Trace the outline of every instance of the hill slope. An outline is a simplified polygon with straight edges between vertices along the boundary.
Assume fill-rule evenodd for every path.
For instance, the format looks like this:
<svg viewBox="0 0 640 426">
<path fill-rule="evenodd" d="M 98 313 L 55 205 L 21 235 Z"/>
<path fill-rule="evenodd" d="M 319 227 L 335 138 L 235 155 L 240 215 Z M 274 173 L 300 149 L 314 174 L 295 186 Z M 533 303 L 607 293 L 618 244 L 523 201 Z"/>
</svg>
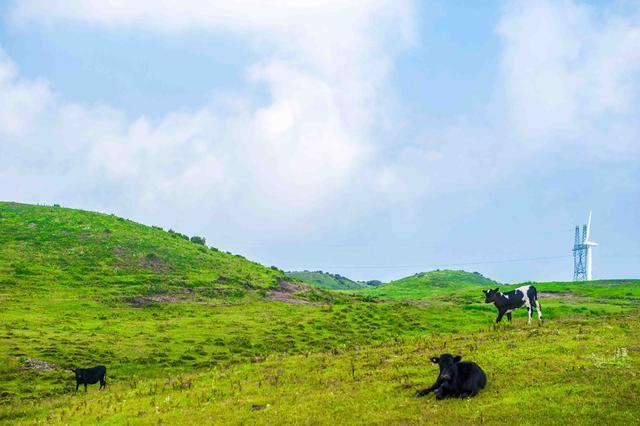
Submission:
<svg viewBox="0 0 640 426">
<path fill-rule="evenodd" d="M 191 241 L 185 235 L 139 224 L 116 216 L 66 208 L 0 202 L 0 280 L 18 282 L 22 285 L 55 283 L 59 284 L 100 286 L 108 284 L 119 285 L 146 285 L 160 290 L 172 287 L 207 287 L 219 289 L 250 289 L 275 287 L 280 279 L 285 278 L 284 273 L 249 261 L 240 256 L 222 252 Z"/>
<path fill-rule="evenodd" d="M 526 417 L 533 423 L 637 423 L 639 354 L 638 346 L 640 282 L 632 280 L 579 283 L 538 283 L 546 324 L 526 325 L 526 311 L 515 311 L 514 323 L 495 326 L 495 307 L 485 304 L 478 289 L 497 285 L 483 276 L 460 271 L 435 271 L 360 290 L 347 290 L 357 295 L 375 292 L 389 298 L 359 297 L 315 289 L 289 294 L 301 285 L 279 285 L 284 273 L 188 241 L 182 236 L 110 216 L 67 209 L 0 203 L 0 343 L 0 421 L 20 424 L 119 423 L 235 423 L 270 424 L 287 419 L 290 423 L 421 424 L 427 419 L 435 423 L 464 423 L 472 419 L 488 423 L 518 422 L 523 418 L 516 408 L 544 398 Z M 428 358 L 444 351 L 462 354 L 466 359 L 478 361 L 488 373 L 490 386 L 473 400 L 439 401 L 413 398 L 415 390 L 431 383 L 438 373 Z M 87 367 L 99 364 L 108 366 L 108 384 L 106 392 L 90 386 L 88 394 L 74 394 L 75 385 L 67 369 L 71 366 Z M 511 418 L 493 408 L 507 405 Z"/>
<path fill-rule="evenodd" d="M 347 290 L 358 289 L 367 287 L 368 286 L 364 283 L 357 282 L 338 274 L 332 274 L 321 271 L 294 271 L 286 273 L 288 276 L 298 279 L 308 284 L 321 288 L 333 290 Z"/>
<path fill-rule="evenodd" d="M 376 296 L 403 299 L 422 299 L 429 297 L 447 293 L 457 290 L 462 290 L 472 288 L 486 288 L 499 284 L 492 280 L 487 278 L 476 272 L 470 272 L 459 270 L 437 270 L 433 271 L 419 273 L 378 286 L 366 288 L 358 291 L 358 294 L 365 294 L 371 296 Z"/>
</svg>

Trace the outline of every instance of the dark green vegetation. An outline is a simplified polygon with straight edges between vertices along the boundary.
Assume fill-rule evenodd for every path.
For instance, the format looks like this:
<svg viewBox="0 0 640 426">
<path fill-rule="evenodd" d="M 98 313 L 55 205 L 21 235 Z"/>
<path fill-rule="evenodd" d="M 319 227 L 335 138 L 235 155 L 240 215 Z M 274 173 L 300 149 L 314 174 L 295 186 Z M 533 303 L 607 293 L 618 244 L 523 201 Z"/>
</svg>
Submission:
<svg viewBox="0 0 640 426">
<path fill-rule="evenodd" d="M 332 274 L 321 271 L 294 271 L 292 272 L 287 272 L 288 276 L 299 280 L 310 285 L 331 290 L 350 290 L 363 288 L 367 287 L 367 284 L 362 282 L 357 282 L 338 274 Z"/>
<path fill-rule="evenodd" d="M 640 294 L 638 280 L 589 283 L 538 283 L 546 324 L 526 326 L 526 310 L 515 311 L 513 325 L 494 326 L 495 308 L 482 302 L 481 289 L 499 285 L 483 277 L 461 271 L 434 271 L 373 288 L 335 292 L 284 283 L 284 273 L 186 240 L 182 236 L 107 215 L 57 208 L 0 203 L 0 421 L 27 423 L 39 422 L 184 423 L 380 423 L 469 422 L 550 424 L 554 423 L 633 424 L 639 421 L 640 316 L 637 305 Z M 430 355 L 450 351 L 479 362 L 489 373 L 489 387 L 471 402 L 459 400 L 439 401 L 411 397 L 417 388 L 431 383 L 437 372 L 426 360 Z M 92 366 L 99 363 L 107 364 L 107 391 L 73 395 L 74 383 L 64 366 Z M 525 405 L 533 410 L 523 417 L 521 406 Z M 496 407 L 510 407 L 507 417 Z M 47 372 L 41 361 L 55 365 Z"/>
</svg>

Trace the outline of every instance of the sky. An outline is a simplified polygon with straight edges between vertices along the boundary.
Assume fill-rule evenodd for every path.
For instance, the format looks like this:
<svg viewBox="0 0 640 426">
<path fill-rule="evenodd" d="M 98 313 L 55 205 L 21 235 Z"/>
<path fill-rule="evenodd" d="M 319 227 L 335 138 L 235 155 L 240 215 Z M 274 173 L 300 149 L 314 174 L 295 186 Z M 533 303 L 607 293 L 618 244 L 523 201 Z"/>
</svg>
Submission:
<svg viewBox="0 0 640 426">
<path fill-rule="evenodd" d="M 0 0 L 0 200 L 65 206 L 116 214 L 147 224 L 205 237 L 208 244 L 284 270 L 325 270 L 359 280 L 391 280 L 426 270 L 450 268 L 477 271 L 501 282 L 572 280 L 573 231 L 593 210 L 594 279 L 640 277 L 640 3 L 633 1 L 509 1 L 455 2 L 440 0 L 249 0 L 227 1 L 177 0 Z"/>
</svg>

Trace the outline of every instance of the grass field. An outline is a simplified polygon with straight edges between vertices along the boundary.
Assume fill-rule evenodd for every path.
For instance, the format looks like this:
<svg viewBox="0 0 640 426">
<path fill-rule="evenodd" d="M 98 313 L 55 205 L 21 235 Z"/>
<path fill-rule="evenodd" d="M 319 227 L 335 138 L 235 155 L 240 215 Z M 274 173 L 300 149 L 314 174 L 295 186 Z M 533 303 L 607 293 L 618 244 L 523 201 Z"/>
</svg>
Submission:
<svg viewBox="0 0 640 426">
<path fill-rule="evenodd" d="M 635 280 L 582 283 L 538 283 L 545 323 L 526 325 L 526 310 L 515 311 L 513 324 L 494 325 L 495 307 L 483 303 L 481 289 L 500 285 L 480 275 L 461 271 L 436 271 L 365 289 L 335 292 L 303 287 L 283 287 L 283 272 L 187 240 L 181 236 L 111 216 L 54 207 L 0 204 L 0 423 L 139 423 L 328 424 L 509 423 L 544 424 L 637 424 L 640 420 L 640 282 Z M 415 390 L 434 381 L 438 368 L 427 362 L 430 355 L 453 352 L 478 363 L 488 372 L 489 386 L 473 400 L 414 399 Z M 74 394 L 75 383 L 66 367 L 106 364 L 109 384 L 107 390 Z M 32 367 L 34 359 L 52 364 L 52 371 Z"/>
</svg>

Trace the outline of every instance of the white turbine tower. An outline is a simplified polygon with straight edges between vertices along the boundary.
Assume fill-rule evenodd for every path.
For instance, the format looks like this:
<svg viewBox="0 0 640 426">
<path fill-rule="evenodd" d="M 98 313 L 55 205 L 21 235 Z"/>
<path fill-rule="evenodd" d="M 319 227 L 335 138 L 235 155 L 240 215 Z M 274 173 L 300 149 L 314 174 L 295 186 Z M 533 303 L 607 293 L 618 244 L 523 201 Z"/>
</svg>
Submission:
<svg viewBox="0 0 640 426">
<path fill-rule="evenodd" d="M 591 220 L 592 214 L 590 210 L 586 231 L 586 237 L 583 243 L 585 247 L 586 253 L 586 280 L 591 282 L 592 278 L 592 247 L 598 245 L 597 243 L 590 241 L 590 234 Z"/>
<path fill-rule="evenodd" d="M 587 224 L 583 225 L 582 236 L 580 236 L 580 231 L 579 226 L 576 226 L 573 252 L 574 256 L 574 281 L 588 281 L 592 280 L 592 247 L 597 246 L 597 243 L 590 241 L 591 213 L 590 211 Z"/>
</svg>

